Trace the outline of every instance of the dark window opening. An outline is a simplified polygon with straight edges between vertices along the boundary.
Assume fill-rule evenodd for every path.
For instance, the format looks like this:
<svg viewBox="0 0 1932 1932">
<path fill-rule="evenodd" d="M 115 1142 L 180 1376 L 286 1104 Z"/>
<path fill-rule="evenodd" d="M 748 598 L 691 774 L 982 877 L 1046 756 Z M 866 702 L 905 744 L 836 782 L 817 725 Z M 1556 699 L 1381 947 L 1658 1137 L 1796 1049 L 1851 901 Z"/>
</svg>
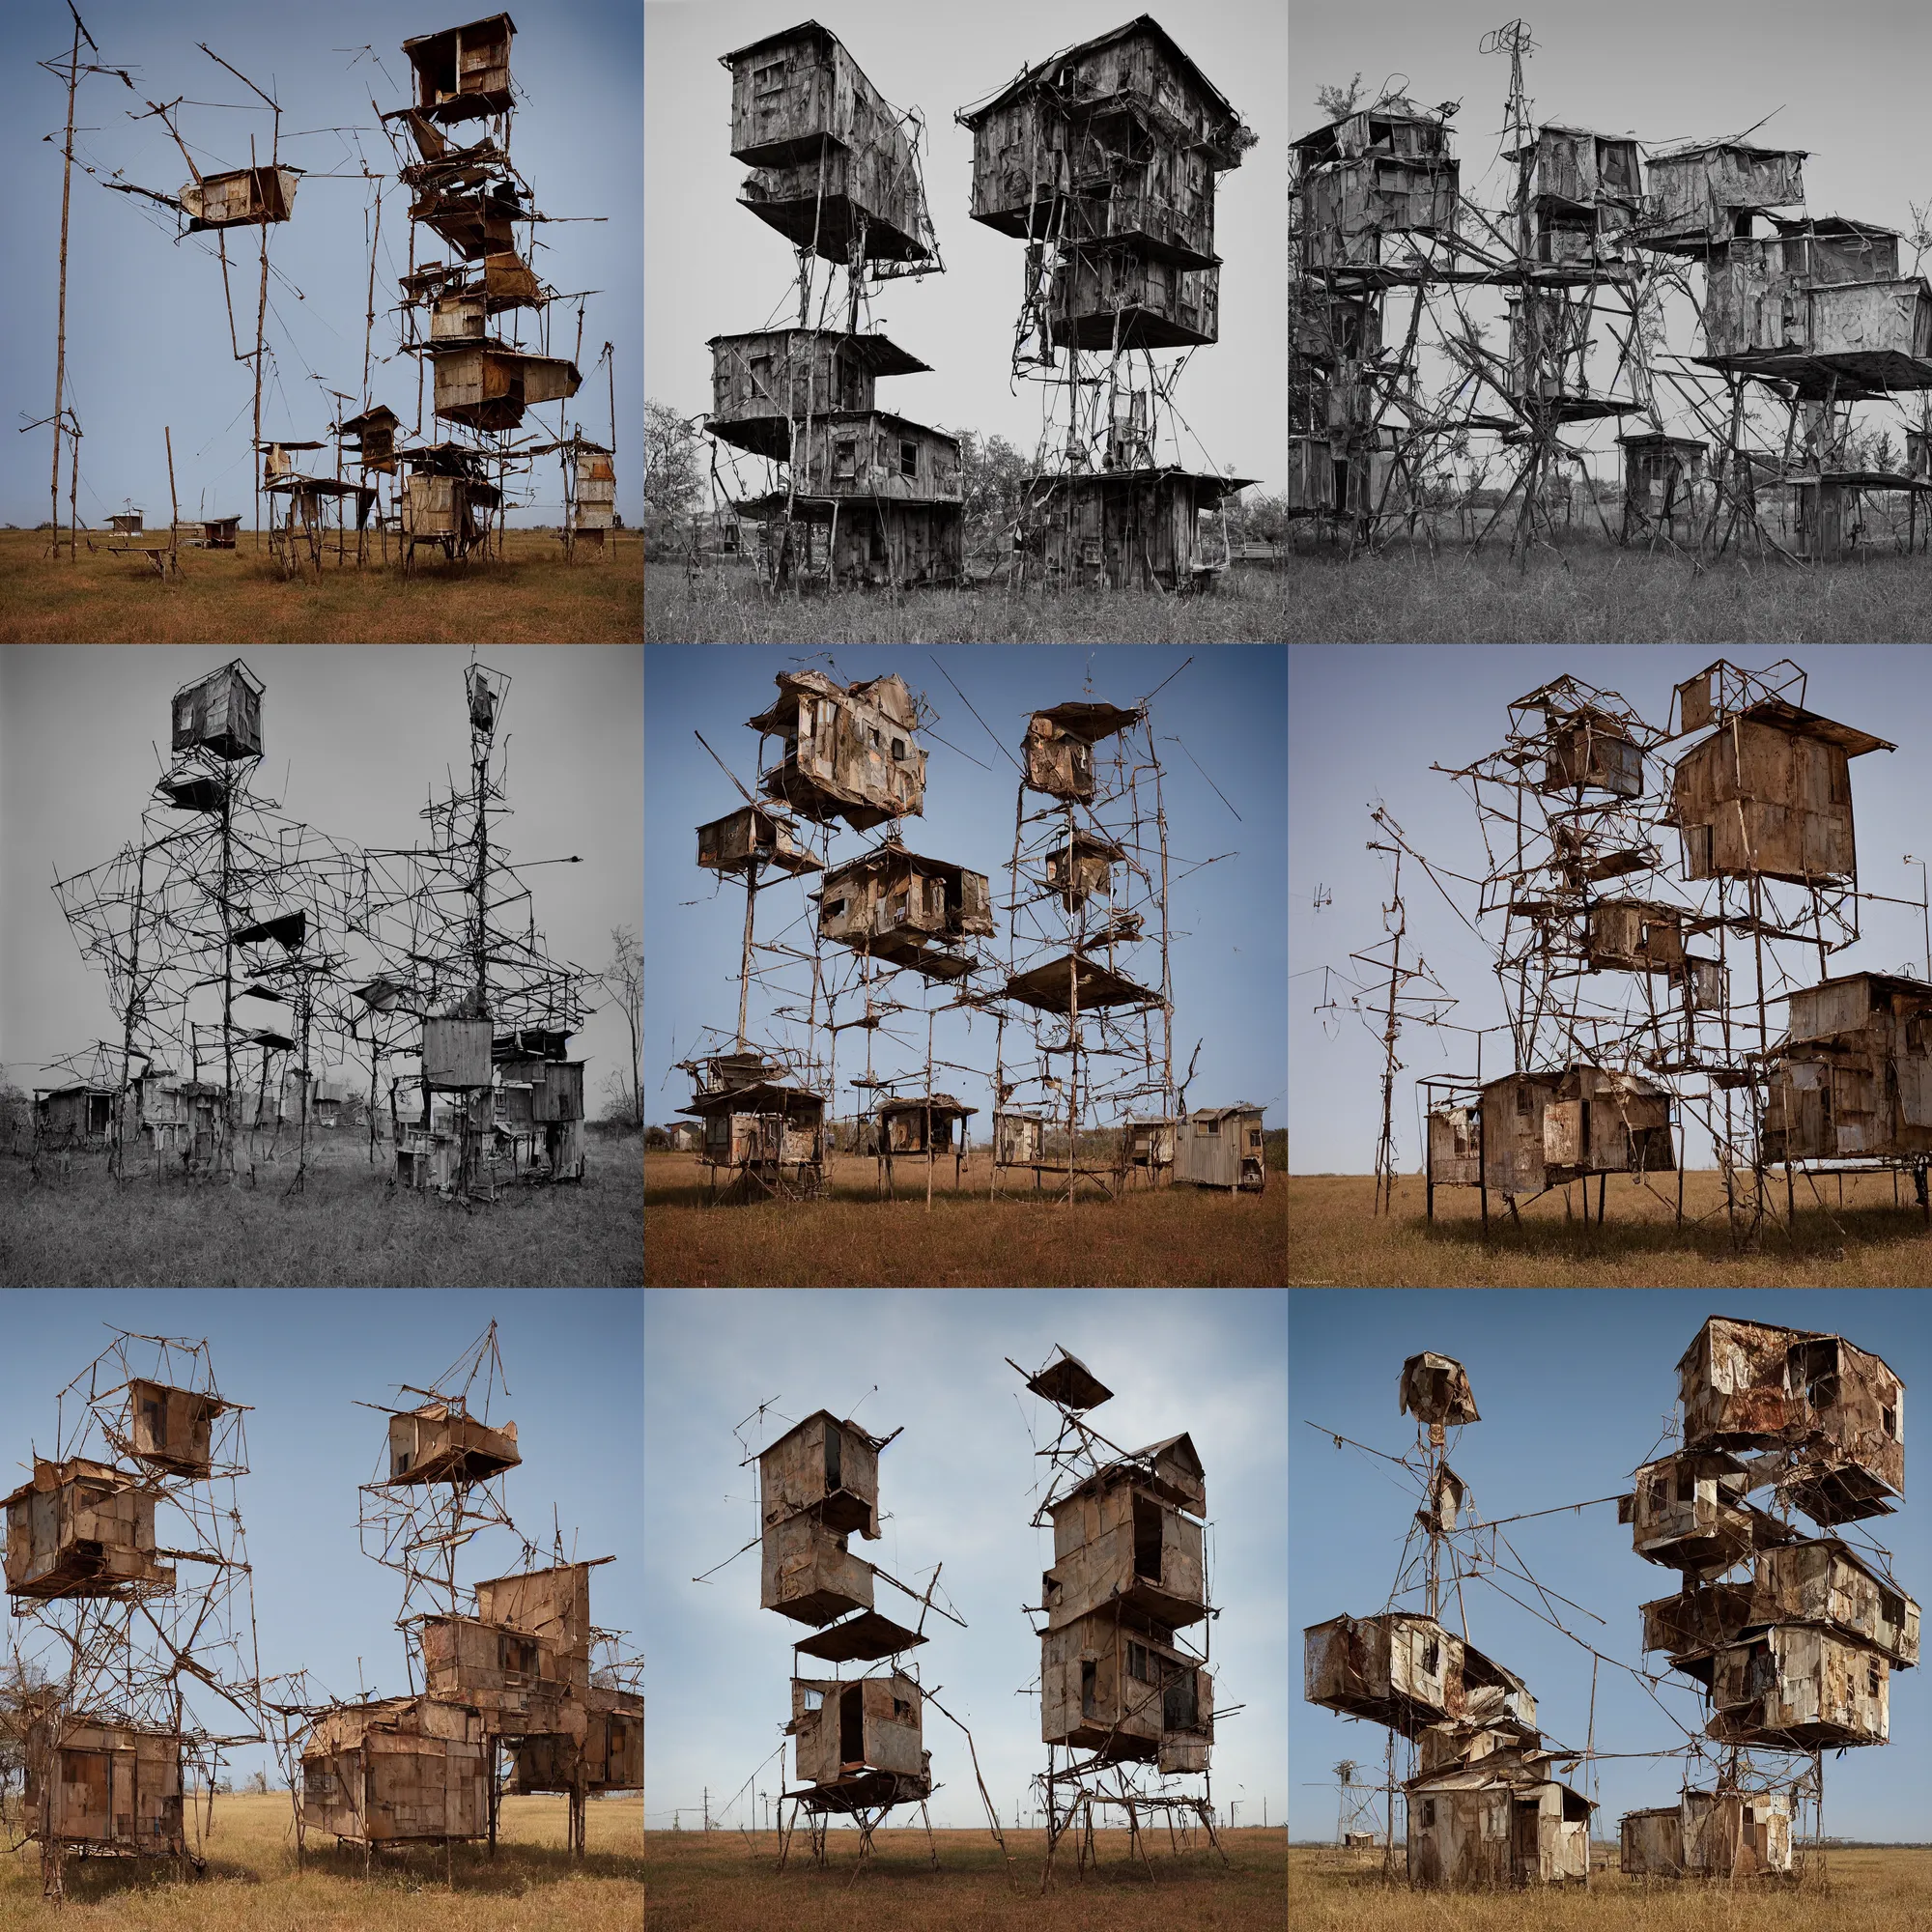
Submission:
<svg viewBox="0 0 1932 1932">
<path fill-rule="evenodd" d="M 1163 1728 L 1169 1730 L 1191 1730 L 1198 1724 L 1197 1674 L 1191 1667 L 1169 1665 L 1163 1690 Z"/>
<path fill-rule="evenodd" d="M 1880 1588 L 1879 1599 L 1881 1620 L 1895 1627 L 1903 1624 L 1903 1598 Z"/>
<path fill-rule="evenodd" d="M 534 1642 L 507 1634 L 499 1634 L 499 1669 L 506 1678 L 534 1677 L 536 1662 Z"/>
<path fill-rule="evenodd" d="M 152 1443 L 156 1446 L 162 1445 L 166 1439 L 161 1404 L 156 1400 L 143 1400 L 142 1406 L 143 1417 L 147 1425 Z"/>
<path fill-rule="evenodd" d="M 835 443 L 835 474 L 839 477 L 850 477 L 855 474 L 856 463 L 856 442 L 852 440 L 841 440 Z"/>
<path fill-rule="evenodd" d="M 1059 1602 L 1063 1583 L 1050 1572 L 1042 1574 L 1042 1586 L 1043 1602 L 1050 1607 Z"/>
<path fill-rule="evenodd" d="M 1154 1682 L 1151 1666 L 1149 1654 L 1145 1646 L 1130 1640 L 1127 1645 L 1128 1661 L 1128 1671 L 1131 1678 L 1146 1683 Z"/>
<path fill-rule="evenodd" d="M 916 441 L 901 440 L 899 447 L 899 472 L 902 477 L 917 478 L 919 446 Z"/>
<path fill-rule="evenodd" d="M 1435 1806 L 1434 1799 L 1425 1799 L 1422 1804 L 1422 1825 L 1433 1828 L 1435 1821 Z"/>
<path fill-rule="evenodd" d="M 1220 1132 L 1220 1123 L 1218 1120 L 1209 1120 L 1200 1123 L 1199 1130 L 1203 1134 L 1218 1136 Z"/>
<path fill-rule="evenodd" d="M 906 747 L 904 739 L 895 737 L 892 741 L 892 757 L 896 762 L 903 762 L 906 757 Z"/>
<path fill-rule="evenodd" d="M 893 1700 L 893 1711 L 895 1719 L 910 1721 L 912 1715 L 912 1706 L 910 1702 L 895 1696 Z"/>
<path fill-rule="evenodd" d="M 1434 1676 L 1437 1671 L 1439 1660 L 1439 1644 L 1435 1638 L 1430 1637 L 1424 1644 L 1422 1656 L 1422 1669 L 1425 1675 Z"/>
<path fill-rule="evenodd" d="M 825 1474 L 827 1494 L 838 1491 L 841 1487 L 841 1438 L 838 1429 L 828 1424 L 825 1433 Z"/>
<path fill-rule="evenodd" d="M 1157 1583 L 1161 1577 L 1161 1512 L 1157 1503 L 1136 1494 L 1133 1502 L 1134 1573 Z"/>
<path fill-rule="evenodd" d="M 760 94 L 776 92 L 782 88 L 786 67 L 782 61 L 753 70 L 754 91 Z"/>
<path fill-rule="evenodd" d="M 856 1683 L 845 1688 L 840 1696 L 840 1764 L 864 1762 L 864 1733 L 861 1685 Z"/>
<path fill-rule="evenodd" d="M 1659 1507 L 1668 1507 L 1674 1500 L 1672 1476 L 1670 1470 L 1663 1470 L 1657 1474 L 1653 1482 L 1653 1501 Z"/>
<path fill-rule="evenodd" d="M 1890 1406 L 1882 1406 L 1881 1412 L 1883 1433 L 1888 1436 L 1896 1437 L 1897 1433 L 1895 1409 Z"/>
<path fill-rule="evenodd" d="M 1096 1663 L 1093 1661 L 1083 1661 L 1081 1666 L 1081 1701 L 1083 1717 L 1090 1718 L 1096 1716 Z"/>
<path fill-rule="evenodd" d="M 1878 1696 L 1880 1689 L 1880 1668 L 1878 1662 L 1874 1660 L 1868 1662 L 1868 1692 L 1874 1698 Z"/>
</svg>

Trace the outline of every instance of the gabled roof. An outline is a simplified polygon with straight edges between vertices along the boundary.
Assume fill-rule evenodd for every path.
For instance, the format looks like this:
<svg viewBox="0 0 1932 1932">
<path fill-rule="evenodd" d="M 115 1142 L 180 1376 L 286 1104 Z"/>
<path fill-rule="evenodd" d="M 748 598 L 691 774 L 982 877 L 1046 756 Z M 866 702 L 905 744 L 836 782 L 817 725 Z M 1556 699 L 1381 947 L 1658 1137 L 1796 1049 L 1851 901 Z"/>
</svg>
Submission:
<svg viewBox="0 0 1932 1932">
<path fill-rule="evenodd" d="M 924 867 L 935 873 L 956 877 L 971 869 L 960 863 L 932 859 L 893 843 L 884 843 L 827 871 L 820 892 L 807 895 L 816 897 L 845 876 L 864 873 L 897 861 L 904 861 L 917 867 Z"/>
<path fill-rule="evenodd" d="M 1744 720 L 1760 723 L 1792 735 L 1815 738 L 1841 748 L 1852 757 L 1877 750 L 1896 750 L 1896 745 L 1854 727 L 1834 722 L 1777 697 L 1767 697 L 1748 705 L 1735 715 Z"/>
<path fill-rule="evenodd" d="M 1104 702 L 1077 700 L 1035 711 L 1032 717 L 1048 719 L 1059 729 L 1091 742 L 1112 735 L 1146 716 L 1144 707 L 1125 709 Z"/>
<path fill-rule="evenodd" d="M 1196 64 L 1151 14 L 1142 14 L 1122 26 L 1058 51 L 1037 65 L 1023 68 L 1020 74 L 993 97 L 958 114 L 961 124 L 971 128 L 1012 99 L 1037 85 L 1045 73 L 1061 64 L 1113 44 L 1143 31 L 1149 33 L 1192 79 L 1214 106 L 1230 117 L 1238 120 L 1237 112 Z"/>
<path fill-rule="evenodd" d="M 875 1452 L 884 1447 L 888 1438 L 876 1438 L 851 1420 L 838 1418 L 824 1407 L 813 1411 L 781 1435 L 759 1453 L 761 1458 L 769 1456 L 782 1444 L 804 1430 L 812 1422 L 822 1418 L 842 1432 L 850 1435 Z"/>
<path fill-rule="evenodd" d="M 923 1115 L 929 1110 L 935 1117 L 967 1116 L 977 1113 L 979 1109 L 964 1104 L 953 1096 L 943 1093 L 934 1093 L 930 1096 L 917 1095 L 895 1096 L 880 1100 L 877 1111 L 881 1114 L 901 1113 Z"/>
<path fill-rule="evenodd" d="M 809 38 L 825 47 L 840 45 L 837 36 L 813 19 L 809 19 L 790 28 L 765 36 L 719 57 L 720 65 L 729 69 L 744 57 L 772 46 Z"/>
<path fill-rule="evenodd" d="M 705 1116 L 715 1113 L 761 1113 L 809 1114 L 815 1109 L 822 1112 L 826 1101 L 823 1095 L 805 1090 L 790 1089 L 773 1083 L 762 1081 L 715 1094 L 697 1096 L 690 1105 L 677 1109 L 679 1113 Z"/>
</svg>

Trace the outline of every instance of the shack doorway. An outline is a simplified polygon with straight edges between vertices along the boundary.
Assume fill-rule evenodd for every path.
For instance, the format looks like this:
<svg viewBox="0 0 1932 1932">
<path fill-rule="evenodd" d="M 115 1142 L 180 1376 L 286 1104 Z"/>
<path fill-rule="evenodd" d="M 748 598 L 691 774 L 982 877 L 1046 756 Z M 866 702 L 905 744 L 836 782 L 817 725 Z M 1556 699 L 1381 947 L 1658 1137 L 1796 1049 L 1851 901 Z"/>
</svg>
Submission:
<svg viewBox="0 0 1932 1932">
<path fill-rule="evenodd" d="M 1534 1880 L 1538 1874 L 1538 1823 L 1540 1804 L 1536 1800 L 1517 1800 L 1512 1804 L 1512 1861 L 1515 1877 L 1520 1881 Z"/>
<path fill-rule="evenodd" d="M 863 1764 L 865 1755 L 862 1700 L 862 1684 L 854 1683 L 841 1690 L 839 1702 L 840 1725 L 840 1755 L 841 1767 Z"/>
<path fill-rule="evenodd" d="M 1164 1730 L 1192 1730 L 1198 1721 L 1197 1678 L 1192 1667 L 1170 1667 L 1164 1687 L 1162 1721 Z"/>
<path fill-rule="evenodd" d="M 1158 1582 L 1161 1576 L 1161 1514 L 1158 1505 L 1151 1499 L 1136 1494 L 1133 1499 L 1134 1569 L 1137 1576 Z"/>
<path fill-rule="evenodd" d="M 826 1490 L 828 1494 L 838 1492 L 842 1486 L 841 1477 L 841 1439 L 839 1431 L 828 1424 L 825 1430 L 825 1463 Z"/>
</svg>

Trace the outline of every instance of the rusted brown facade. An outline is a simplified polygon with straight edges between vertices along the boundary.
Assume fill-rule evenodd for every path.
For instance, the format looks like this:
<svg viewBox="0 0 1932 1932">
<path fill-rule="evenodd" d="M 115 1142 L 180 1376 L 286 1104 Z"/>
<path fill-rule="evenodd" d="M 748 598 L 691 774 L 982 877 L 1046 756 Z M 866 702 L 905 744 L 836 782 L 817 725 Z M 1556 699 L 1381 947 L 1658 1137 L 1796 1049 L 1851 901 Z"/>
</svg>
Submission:
<svg viewBox="0 0 1932 1932">
<path fill-rule="evenodd" d="M 188 217 L 186 233 L 239 226 L 275 223 L 290 220 L 299 171 L 270 166 L 259 166 L 205 176 L 181 189 L 179 199 Z"/>
<path fill-rule="evenodd" d="M 382 1700 L 330 1712 L 318 1721 L 302 1752 L 302 1810 L 305 1826 L 347 1842 L 374 1844 L 483 1836 L 488 1824 L 489 1749 L 481 1718 L 475 1710 L 423 1696 Z"/>
<path fill-rule="evenodd" d="M 181 1856 L 185 1851 L 181 1735 L 78 1714 L 49 1714 L 34 1719 L 25 1737 L 25 1823 L 27 1836 L 86 1855 Z"/>
<path fill-rule="evenodd" d="M 1304 1695 L 1306 1700 L 1355 1717 L 1368 1718 L 1412 1739 L 1433 1724 L 1478 1720 L 1536 1729 L 1536 1702 L 1522 1680 L 1480 1653 L 1435 1619 L 1405 1612 L 1386 1612 L 1370 1618 L 1338 1617 L 1304 1630 Z"/>
<path fill-rule="evenodd" d="M 785 1731 L 794 1739 L 794 1769 L 798 1779 L 820 1787 L 876 1773 L 888 1773 L 908 1783 L 904 1796 L 923 1797 L 930 1790 L 930 1754 L 923 1746 L 923 1697 L 917 1682 L 897 1672 L 851 1681 L 792 1679 L 792 1719 Z"/>
<path fill-rule="evenodd" d="M 793 453 L 793 421 L 830 412 L 866 413 L 874 411 L 878 377 L 927 372 L 929 367 L 879 334 L 845 334 L 831 330 L 785 328 L 712 337 L 707 344 L 713 355 L 713 412 L 708 427 L 713 435 L 774 460 L 790 461 Z"/>
<path fill-rule="evenodd" d="M 1399 1382 L 1399 1412 L 1414 1415 L 1419 1423 L 1444 1426 L 1464 1426 L 1480 1419 L 1465 1369 L 1451 1357 L 1425 1350 L 1405 1360 Z"/>
<path fill-rule="evenodd" d="M 761 807 L 747 806 L 697 828 L 699 867 L 724 873 L 744 872 L 755 862 L 762 870 L 780 870 L 790 874 L 822 869 L 820 862 L 798 843 L 796 823 Z"/>
<path fill-rule="evenodd" d="M 802 1421 L 763 1452 L 758 1462 L 766 1529 L 803 1515 L 836 1533 L 856 1531 L 868 1540 L 878 1540 L 878 1440 L 848 1421 L 842 1423 L 822 1409 Z"/>
<path fill-rule="evenodd" d="M 821 937 L 914 969 L 932 979 L 962 978 L 972 966 L 971 956 L 952 950 L 958 941 L 994 932 L 987 878 L 961 866 L 925 858 L 890 842 L 828 871 L 818 893 L 818 930 Z"/>
<path fill-rule="evenodd" d="M 1406 1783 L 1408 1869 L 1412 1885 L 1425 1889 L 1485 1889 L 1582 1881 L 1588 1872 L 1591 1803 L 1553 1776 L 1551 1753 L 1505 1747 L 1469 1766 L 1424 1775 Z"/>
<path fill-rule="evenodd" d="M 858 831 L 905 815 L 918 815 L 922 810 L 926 752 L 914 741 L 917 714 L 909 689 L 896 674 L 842 687 L 821 672 L 808 670 L 778 675 L 779 697 L 768 710 L 748 722 L 751 728 L 784 739 L 783 759 L 764 778 L 762 790 L 818 823 L 838 817 Z"/>
<path fill-rule="evenodd" d="M 404 41 L 402 48 L 413 71 L 417 96 L 416 110 L 428 120 L 448 124 L 508 111 L 512 103 L 510 64 L 515 23 L 506 12 L 466 24 Z"/>
<path fill-rule="evenodd" d="M 1675 1166 L 1669 1094 L 1663 1087 L 1634 1073 L 1575 1065 L 1562 1070 L 1511 1074 L 1485 1085 L 1481 1093 L 1481 1129 L 1485 1183 L 1504 1195 L 1531 1195 L 1592 1174 L 1671 1171 Z"/>
<path fill-rule="evenodd" d="M 1143 712 L 1085 700 L 1066 703 L 1032 714 L 1023 743 L 1026 785 L 1053 797 L 1089 802 L 1094 795 L 1094 746 L 1140 721 Z"/>
<path fill-rule="evenodd" d="M 1620 1822 L 1620 1869 L 1629 1876 L 1672 1878 L 1692 1875 L 1732 1879 L 1789 1873 L 1793 1861 L 1791 1798 L 1784 1792 L 1686 1791 L 1675 1805 L 1627 1813 Z"/>
<path fill-rule="evenodd" d="M 7 1594 L 22 1599 L 104 1598 L 137 1594 L 136 1587 L 165 1592 L 173 1587 L 176 1570 L 157 1556 L 155 1528 L 156 1494 L 128 1472 L 79 1457 L 57 1463 L 35 1457 L 31 1479 L 3 1499 L 7 1518 L 5 1571 Z"/>
<path fill-rule="evenodd" d="M 1840 977 L 1790 994 L 1787 1033 L 1771 1066 L 1765 1123 L 1766 1159 L 1803 1161 L 1862 1155 L 1896 1158 L 1932 1153 L 1932 983 L 1897 976 L 1867 973 Z"/>
<path fill-rule="evenodd" d="M 516 1424 L 512 1421 L 495 1429 L 445 1402 L 430 1402 L 412 1411 L 391 1414 L 388 1427 L 389 1483 L 412 1485 L 456 1481 L 480 1483 L 520 1463 Z"/>
</svg>

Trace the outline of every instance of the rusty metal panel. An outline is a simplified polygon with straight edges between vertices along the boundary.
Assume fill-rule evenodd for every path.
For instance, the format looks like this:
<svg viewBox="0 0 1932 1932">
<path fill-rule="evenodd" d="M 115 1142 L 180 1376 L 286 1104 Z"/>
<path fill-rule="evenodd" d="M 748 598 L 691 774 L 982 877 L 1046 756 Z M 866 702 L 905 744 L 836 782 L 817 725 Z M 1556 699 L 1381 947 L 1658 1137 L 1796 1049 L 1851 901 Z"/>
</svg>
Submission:
<svg viewBox="0 0 1932 1932">
<path fill-rule="evenodd" d="M 1428 1147 L 1429 1174 L 1436 1184 L 1477 1185 L 1480 1181 L 1478 1124 L 1479 1109 L 1464 1105 L 1455 1105 L 1433 1110 L 1428 1117 Z"/>
<path fill-rule="evenodd" d="M 1584 1159 L 1584 1111 L 1587 1103 L 1579 1100 L 1560 1100 L 1550 1099 L 1544 1110 L 1542 1128 L 1543 1159 L 1546 1166 L 1581 1166 Z"/>
<path fill-rule="evenodd" d="M 1461 1363 L 1445 1355 L 1425 1351 L 1405 1360 L 1399 1382 L 1399 1413 L 1412 1413 L 1420 1423 L 1462 1425 L 1480 1420 L 1466 1372 Z"/>
</svg>

